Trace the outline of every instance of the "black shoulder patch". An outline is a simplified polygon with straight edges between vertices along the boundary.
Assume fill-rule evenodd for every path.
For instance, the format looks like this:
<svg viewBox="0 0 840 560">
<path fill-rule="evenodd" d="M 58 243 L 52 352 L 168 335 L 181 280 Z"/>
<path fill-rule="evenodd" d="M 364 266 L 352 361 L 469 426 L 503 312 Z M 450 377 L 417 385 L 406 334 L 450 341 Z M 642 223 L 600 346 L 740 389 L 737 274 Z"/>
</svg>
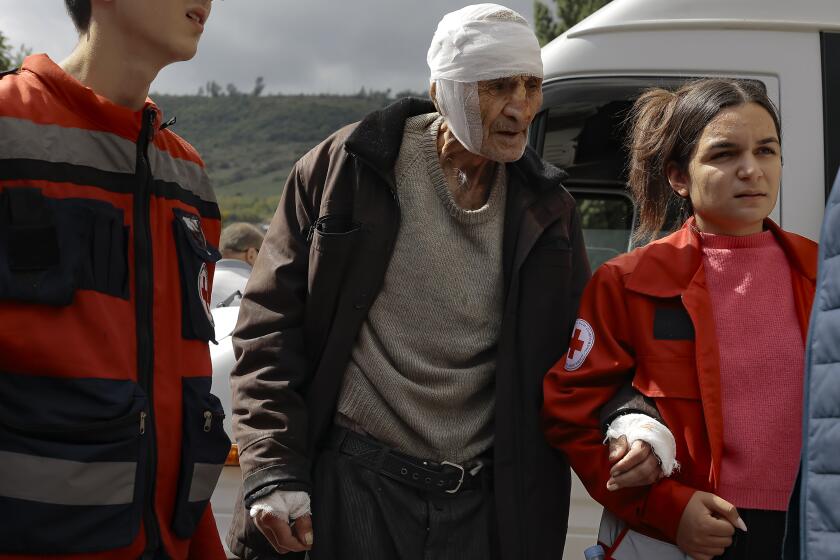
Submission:
<svg viewBox="0 0 840 560">
<path fill-rule="evenodd" d="M 681 304 L 677 306 L 657 306 L 655 310 L 653 331 L 654 339 L 661 340 L 693 340 L 695 337 L 694 327 L 690 317 L 684 307 Z"/>
</svg>

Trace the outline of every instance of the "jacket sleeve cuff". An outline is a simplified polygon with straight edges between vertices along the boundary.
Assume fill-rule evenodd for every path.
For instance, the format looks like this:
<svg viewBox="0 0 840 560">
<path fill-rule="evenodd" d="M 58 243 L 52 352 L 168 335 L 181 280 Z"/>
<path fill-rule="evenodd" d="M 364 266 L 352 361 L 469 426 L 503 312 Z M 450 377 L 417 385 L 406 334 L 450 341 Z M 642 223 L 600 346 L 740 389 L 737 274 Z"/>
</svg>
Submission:
<svg viewBox="0 0 840 560">
<path fill-rule="evenodd" d="M 290 472 L 288 465 L 277 465 L 255 471 L 243 479 L 243 490 L 244 504 L 248 508 L 258 499 L 267 495 L 276 489 L 291 491 L 300 491 L 311 493 L 311 483 L 309 479 L 308 471 L 296 473 Z"/>
<path fill-rule="evenodd" d="M 617 418 L 626 414 L 644 414 L 653 418 L 665 425 L 665 423 L 652 399 L 646 397 L 640 393 L 632 386 L 630 382 L 626 382 L 619 390 L 612 399 L 605 404 L 599 411 L 599 421 L 605 433 L 610 424 Z"/>
<path fill-rule="evenodd" d="M 644 508 L 642 519 L 644 524 L 655 528 L 660 532 L 672 543 L 676 544 L 677 531 L 685 508 L 696 490 L 672 479 L 662 479 L 651 487 Z"/>
</svg>

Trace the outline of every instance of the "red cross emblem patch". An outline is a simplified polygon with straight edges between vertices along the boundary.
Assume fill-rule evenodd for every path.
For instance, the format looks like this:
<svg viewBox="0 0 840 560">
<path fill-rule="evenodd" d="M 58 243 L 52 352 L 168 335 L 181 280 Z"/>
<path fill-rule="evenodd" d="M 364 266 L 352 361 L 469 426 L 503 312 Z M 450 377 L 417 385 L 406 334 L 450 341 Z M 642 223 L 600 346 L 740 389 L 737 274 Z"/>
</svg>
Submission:
<svg viewBox="0 0 840 560">
<path fill-rule="evenodd" d="M 209 275 L 206 263 L 202 262 L 198 278 L 198 284 L 197 286 L 200 299 L 202 303 L 208 320 L 211 325 L 214 326 L 214 320 L 211 312 L 210 305 Z"/>
<path fill-rule="evenodd" d="M 595 340 L 594 332 L 590 324 L 586 321 L 579 318 L 575 323 L 572 337 L 564 366 L 567 371 L 574 371 L 580 368 L 593 347 Z"/>
</svg>

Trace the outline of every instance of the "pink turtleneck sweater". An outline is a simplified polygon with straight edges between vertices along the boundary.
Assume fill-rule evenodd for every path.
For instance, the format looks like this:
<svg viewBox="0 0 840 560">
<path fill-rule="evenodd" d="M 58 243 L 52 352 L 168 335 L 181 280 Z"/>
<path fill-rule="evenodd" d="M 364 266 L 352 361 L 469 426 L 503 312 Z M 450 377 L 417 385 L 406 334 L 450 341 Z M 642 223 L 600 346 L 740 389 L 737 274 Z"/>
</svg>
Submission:
<svg viewBox="0 0 840 560">
<path fill-rule="evenodd" d="M 783 251 L 769 230 L 760 233 L 741 237 L 701 234 L 705 270 L 719 344 L 721 389 L 723 406 L 724 444 L 720 483 L 716 493 L 740 508 L 774 510 L 786 510 L 798 470 L 801 441 L 801 422 L 804 346 L 803 337 L 797 317 L 793 292 L 790 266 Z"/>
</svg>

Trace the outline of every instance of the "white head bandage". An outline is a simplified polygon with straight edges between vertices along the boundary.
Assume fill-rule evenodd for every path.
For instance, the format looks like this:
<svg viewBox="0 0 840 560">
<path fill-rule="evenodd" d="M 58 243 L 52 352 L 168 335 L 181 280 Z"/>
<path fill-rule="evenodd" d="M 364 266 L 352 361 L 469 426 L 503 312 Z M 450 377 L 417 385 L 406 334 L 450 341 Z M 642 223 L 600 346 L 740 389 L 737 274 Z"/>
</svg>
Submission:
<svg viewBox="0 0 840 560">
<path fill-rule="evenodd" d="M 436 102 L 456 138 L 471 152 L 480 154 L 483 136 L 477 87 L 477 82 L 521 75 L 543 78 L 543 68 L 538 40 L 525 19 L 513 10 L 496 4 L 477 4 L 446 14 L 439 23 L 427 55 L 427 61 L 431 72 L 430 81 L 436 84 Z"/>
</svg>

